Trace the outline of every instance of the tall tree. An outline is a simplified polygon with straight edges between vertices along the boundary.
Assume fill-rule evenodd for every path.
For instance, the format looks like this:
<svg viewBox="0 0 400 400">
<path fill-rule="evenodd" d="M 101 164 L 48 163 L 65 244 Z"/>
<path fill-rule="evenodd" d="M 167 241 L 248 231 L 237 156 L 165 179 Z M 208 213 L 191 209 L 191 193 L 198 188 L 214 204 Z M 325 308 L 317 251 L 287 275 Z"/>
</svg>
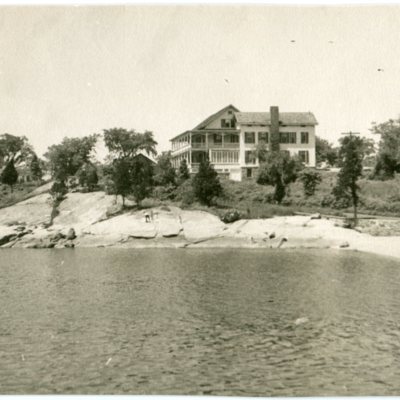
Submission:
<svg viewBox="0 0 400 400">
<path fill-rule="evenodd" d="M 371 129 L 371 133 L 380 135 L 380 139 L 377 157 L 377 162 L 375 168 L 375 176 L 379 178 L 393 178 L 395 173 L 400 173 L 400 118 L 395 120 L 391 119 L 383 123 L 379 124 L 374 123 Z"/>
<path fill-rule="evenodd" d="M 143 133 L 139 133 L 134 130 L 128 130 L 121 128 L 114 128 L 103 131 L 103 135 L 105 144 L 110 153 L 108 158 L 111 160 L 110 168 L 111 172 L 110 177 L 113 182 L 116 194 L 122 195 L 124 205 L 126 195 L 133 194 L 138 205 L 149 194 L 153 184 L 153 169 L 148 160 L 143 157 L 138 157 L 139 152 L 145 152 L 149 155 L 157 155 L 156 147 L 157 143 L 153 137 L 153 133 L 147 130 Z"/>
<path fill-rule="evenodd" d="M 118 196 L 119 194 L 122 198 L 123 208 L 125 205 L 125 199 L 131 192 L 131 188 L 132 180 L 131 175 L 130 164 L 129 160 L 125 159 L 119 160 L 117 159 L 112 162 L 113 163 L 104 169 L 105 174 L 111 178 L 114 193 Z"/>
<path fill-rule="evenodd" d="M 150 195 L 152 188 L 154 184 L 153 177 L 153 167 L 150 161 L 144 157 L 138 156 L 140 157 L 134 157 L 130 162 L 131 185 L 132 193 L 139 208 L 142 200 Z"/>
<path fill-rule="evenodd" d="M 354 215 L 354 223 L 357 224 L 357 211 L 359 200 L 359 191 L 358 180 L 362 175 L 363 161 L 365 154 L 366 145 L 364 139 L 353 135 L 349 135 L 340 140 L 340 146 L 338 155 L 340 170 L 338 174 L 336 185 L 333 190 L 333 194 L 337 200 L 345 198 L 350 198 L 352 202 Z"/>
<path fill-rule="evenodd" d="M 157 143 L 154 139 L 152 132 L 146 131 L 143 133 L 139 133 L 134 130 L 127 130 L 123 128 L 111 128 L 103 131 L 104 142 L 113 158 L 121 159 L 124 158 L 131 158 L 141 151 L 145 152 L 149 155 L 157 155 L 156 147 Z"/>
<path fill-rule="evenodd" d="M 219 180 L 218 175 L 207 158 L 200 163 L 198 173 L 194 176 L 192 184 L 195 196 L 200 203 L 210 206 L 214 198 L 219 196 L 222 194 L 223 190 Z"/>
<path fill-rule="evenodd" d="M 18 177 L 18 173 L 15 167 L 13 158 L 11 158 L 7 163 L 1 174 L 0 178 L 2 183 L 10 186 L 11 190 L 12 193 L 13 191 L 13 186 L 17 183 Z"/>
<path fill-rule="evenodd" d="M 299 172 L 302 168 L 300 161 L 296 158 L 289 155 L 288 152 L 282 151 L 274 151 L 272 152 L 268 152 L 265 157 L 265 161 L 260 166 L 257 179 L 257 183 L 263 185 L 269 185 L 274 186 L 274 200 L 280 205 L 286 194 L 288 185 L 296 180 Z"/>
<path fill-rule="evenodd" d="M 99 135 L 95 134 L 79 138 L 64 138 L 60 144 L 50 146 L 47 152 L 44 156 L 49 160 L 49 165 L 53 179 L 65 181 L 69 176 L 74 176 L 83 165 L 90 162 L 98 137 Z"/>
</svg>

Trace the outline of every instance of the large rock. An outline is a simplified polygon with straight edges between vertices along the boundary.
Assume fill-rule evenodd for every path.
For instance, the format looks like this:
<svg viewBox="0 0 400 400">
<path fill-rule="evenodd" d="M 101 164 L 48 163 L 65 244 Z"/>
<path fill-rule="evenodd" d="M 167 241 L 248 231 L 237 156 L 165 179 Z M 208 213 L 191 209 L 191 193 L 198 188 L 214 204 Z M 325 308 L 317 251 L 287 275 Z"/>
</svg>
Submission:
<svg viewBox="0 0 400 400">
<path fill-rule="evenodd" d="M 190 241 L 199 241 L 218 236 L 222 235 L 223 232 L 226 227 L 224 223 L 216 216 L 202 211 L 182 211 L 180 215 L 181 217 L 181 221 L 185 238 Z"/>
<path fill-rule="evenodd" d="M 17 237 L 18 232 L 12 227 L 6 226 L 0 226 L 0 246 L 2 246 L 6 244 Z"/>
<path fill-rule="evenodd" d="M 151 222 L 146 224 L 144 214 L 140 212 L 134 213 L 126 213 L 92 225 L 84 229 L 83 233 L 94 235 L 119 235 L 129 237 L 150 239 L 155 237 L 157 232 L 156 229 L 155 224 Z"/>
<path fill-rule="evenodd" d="M 49 224 L 51 218 L 52 208 L 52 200 L 50 195 L 46 193 L 42 194 L 8 207 L 0 209 L 0 225 L 14 224 L 39 225 L 44 225 Z"/>
<path fill-rule="evenodd" d="M 103 192 L 93 192 L 91 193 L 69 193 L 66 198 L 62 201 L 58 207 L 59 214 L 53 219 L 53 226 L 58 229 L 62 229 L 66 227 L 73 226 L 77 234 L 78 235 L 89 226 L 107 218 L 107 211 L 116 207 L 116 199 L 115 196 L 107 195 Z"/>
<path fill-rule="evenodd" d="M 158 211 L 155 217 L 155 221 L 157 226 L 157 232 L 159 236 L 168 237 L 174 237 L 179 235 L 182 230 L 182 226 L 178 218 L 174 214 Z"/>
</svg>

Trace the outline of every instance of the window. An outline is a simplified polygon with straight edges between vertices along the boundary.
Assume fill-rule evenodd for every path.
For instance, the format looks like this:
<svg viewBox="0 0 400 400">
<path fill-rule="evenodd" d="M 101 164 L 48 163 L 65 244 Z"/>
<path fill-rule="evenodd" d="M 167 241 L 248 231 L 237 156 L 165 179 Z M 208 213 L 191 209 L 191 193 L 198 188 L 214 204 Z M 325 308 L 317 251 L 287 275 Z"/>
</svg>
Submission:
<svg viewBox="0 0 400 400">
<path fill-rule="evenodd" d="M 222 135 L 218 134 L 214 134 L 213 137 L 214 144 L 222 144 Z"/>
<path fill-rule="evenodd" d="M 250 168 L 246 168 L 246 177 L 248 178 L 252 178 L 252 170 L 254 169 Z"/>
<path fill-rule="evenodd" d="M 256 157 L 253 151 L 245 151 L 245 163 L 248 164 L 255 164 L 256 162 Z"/>
<path fill-rule="evenodd" d="M 258 132 L 258 143 L 268 143 L 268 132 Z"/>
<path fill-rule="evenodd" d="M 239 151 L 221 150 L 212 150 L 211 155 L 211 161 L 212 163 L 221 164 L 234 164 L 239 162 Z"/>
<path fill-rule="evenodd" d="M 299 155 L 300 159 L 303 163 L 308 164 L 309 162 L 309 152 L 307 151 L 299 151 Z"/>
<path fill-rule="evenodd" d="M 235 123 L 234 123 L 233 119 L 221 119 L 221 128 L 233 128 L 235 127 Z"/>
<path fill-rule="evenodd" d="M 254 144 L 255 142 L 255 132 L 245 132 L 245 143 L 248 144 Z"/>
<path fill-rule="evenodd" d="M 301 132 L 301 144 L 308 144 L 309 142 L 309 133 L 307 132 Z"/>
<path fill-rule="evenodd" d="M 287 144 L 292 143 L 290 144 L 296 143 L 296 132 L 280 132 L 280 143 L 285 144 Z"/>
<path fill-rule="evenodd" d="M 232 134 L 228 136 L 229 139 L 227 140 L 231 143 L 239 143 L 239 135 L 235 134 Z"/>
</svg>

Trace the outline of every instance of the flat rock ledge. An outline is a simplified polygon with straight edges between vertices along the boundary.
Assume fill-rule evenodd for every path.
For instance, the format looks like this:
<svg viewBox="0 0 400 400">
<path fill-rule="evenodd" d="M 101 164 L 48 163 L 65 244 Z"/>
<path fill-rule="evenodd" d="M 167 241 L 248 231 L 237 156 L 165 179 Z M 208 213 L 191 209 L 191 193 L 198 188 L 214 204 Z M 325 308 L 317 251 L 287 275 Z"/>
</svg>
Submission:
<svg viewBox="0 0 400 400">
<path fill-rule="evenodd" d="M 378 237 L 337 226 L 336 221 L 313 216 L 296 216 L 251 220 L 241 220 L 228 224 L 223 223 L 217 216 L 201 211 L 183 210 L 177 207 L 159 207 L 138 211 L 127 211 L 122 213 L 120 204 L 115 200 L 115 196 L 108 196 L 101 192 L 69 194 L 61 204 L 52 225 L 48 227 L 51 210 L 51 203 L 47 194 L 41 193 L 27 201 L 0 210 L 0 248 L 57 248 L 96 247 L 147 248 L 153 247 L 170 248 L 301 248 L 329 248 L 366 251 L 389 256 L 400 257 L 400 237 Z"/>
</svg>

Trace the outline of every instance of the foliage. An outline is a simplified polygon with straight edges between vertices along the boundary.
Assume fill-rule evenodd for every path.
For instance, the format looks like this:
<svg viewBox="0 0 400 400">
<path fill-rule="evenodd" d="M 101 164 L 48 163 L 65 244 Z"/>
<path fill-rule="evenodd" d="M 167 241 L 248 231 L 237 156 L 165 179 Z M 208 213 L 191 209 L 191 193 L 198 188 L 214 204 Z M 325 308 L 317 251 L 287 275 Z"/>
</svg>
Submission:
<svg viewBox="0 0 400 400">
<path fill-rule="evenodd" d="M 113 157 L 118 159 L 134 157 L 138 152 L 143 151 L 154 156 L 157 154 L 155 147 L 157 144 L 153 137 L 153 133 L 149 131 L 145 131 L 144 133 L 139 133 L 132 129 L 129 131 L 123 128 L 111 128 L 113 129 L 103 130 L 104 142 L 107 148 Z"/>
<path fill-rule="evenodd" d="M 110 177 L 112 182 L 112 193 L 121 196 L 123 201 L 123 207 L 125 204 L 125 197 L 131 193 L 131 183 L 130 164 L 129 160 L 123 159 L 115 159 L 112 164 L 104 169 L 105 175 Z M 111 192 L 111 190 L 108 191 Z"/>
<path fill-rule="evenodd" d="M 157 163 L 155 169 L 155 173 L 154 180 L 156 185 L 166 186 L 171 185 L 176 185 L 176 172 L 172 165 L 171 158 L 171 152 L 164 152 L 157 158 Z"/>
<path fill-rule="evenodd" d="M 13 190 L 13 186 L 17 183 L 18 177 L 18 173 L 15 167 L 13 158 L 11 158 L 7 163 L 1 174 L 0 179 L 2 183 L 10 186 L 11 190 L 12 192 Z"/>
<path fill-rule="evenodd" d="M 50 188 L 50 193 L 53 198 L 54 202 L 58 202 L 61 201 L 67 192 L 67 188 L 65 182 L 61 180 L 56 180 L 52 185 L 51 190 Z"/>
<path fill-rule="evenodd" d="M 175 193 L 175 201 L 180 202 L 182 206 L 186 207 L 194 203 L 196 200 L 192 179 L 189 179 L 184 181 L 176 188 Z"/>
<path fill-rule="evenodd" d="M 123 207 L 125 204 L 125 198 L 129 195 L 133 195 L 138 206 L 140 206 L 141 200 L 142 200 L 150 195 L 154 182 L 153 177 L 154 173 L 152 164 L 142 157 L 135 157 L 131 159 L 124 158 L 120 159 L 116 159 L 109 165 L 104 168 L 104 173 L 106 177 L 110 178 L 111 184 L 107 191 L 110 194 L 121 195 L 123 202 Z"/>
<path fill-rule="evenodd" d="M 381 179 L 390 179 L 394 177 L 394 174 L 400 172 L 400 118 L 395 120 L 391 119 L 381 124 L 373 124 L 371 131 L 372 133 L 380 135 L 380 139 L 377 157 L 377 162 L 375 168 L 375 177 Z"/>
<path fill-rule="evenodd" d="M 331 166 L 335 166 L 335 165 L 337 161 L 338 153 L 338 149 L 336 148 L 330 143 L 326 140 L 316 136 L 316 160 L 317 164 L 324 162 L 328 163 Z"/>
<path fill-rule="evenodd" d="M 65 181 L 69 176 L 75 175 L 82 166 L 90 162 L 90 159 L 98 138 L 98 135 L 94 134 L 80 138 L 64 138 L 61 144 L 49 146 L 47 153 L 44 155 L 49 161 L 49 166 L 53 178 L 57 180 L 61 180 Z"/>
<path fill-rule="evenodd" d="M 30 171 L 34 180 L 36 180 L 40 181 L 42 178 L 43 174 L 41 164 L 39 159 L 36 154 L 33 154 L 33 155 L 30 161 L 30 166 L 29 164 Z"/>
<path fill-rule="evenodd" d="M 178 179 L 179 183 L 181 183 L 190 178 L 190 175 L 187 162 L 186 159 L 183 159 L 180 164 L 179 166 L 178 173 Z"/>
<path fill-rule="evenodd" d="M 86 188 L 90 191 L 94 191 L 97 187 L 98 181 L 99 181 L 96 166 L 92 163 L 86 163 L 78 170 L 77 175 L 78 179 L 81 186 Z"/>
<path fill-rule="evenodd" d="M 299 178 L 303 185 L 303 188 L 305 196 L 310 196 L 314 195 L 317 187 L 320 182 L 321 182 L 322 178 L 321 179 L 321 174 L 316 171 L 315 170 L 310 168 L 307 168 L 300 172 Z"/>
<path fill-rule="evenodd" d="M 168 184 L 170 185 L 162 186 L 158 186 L 154 187 L 153 192 L 153 196 L 158 199 L 162 201 L 170 200 L 174 200 L 176 198 L 177 192 L 176 188 L 177 189 L 176 185 Z"/>
<path fill-rule="evenodd" d="M 196 198 L 200 203 L 210 206 L 214 198 L 219 196 L 223 193 L 222 187 L 219 180 L 218 175 L 208 160 L 205 160 L 200 163 L 198 172 L 193 179 L 192 184 L 193 184 L 194 194 Z"/>
<path fill-rule="evenodd" d="M 357 221 L 357 209 L 360 198 L 359 197 L 359 187 L 357 183 L 358 179 L 362 176 L 362 163 L 364 158 L 366 146 L 365 147 L 364 139 L 353 135 L 349 135 L 341 139 L 341 144 L 338 156 L 339 160 L 339 164 L 341 168 L 338 174 L 336 185 L 333 189 L 332 193 L 337 200 L 343 199 L 347 200 L 351 198 L 354 211 L 354 220 Z"/>
<path fill-rule="evenodd" d="M 27 161 L 35 154 L 32 147 L 28 142 L 28 139 L 24 136 L 16 136 L 9 134 L 5 133 L 5 134 L 0 135 L 0 168 L 6 164 L 12 159 L 14 163 L 14 166 L 23 161 Z"/>
<path fill-rule="evenodd" d="M 270 185 L 275 187 L 274 195 L 274 199 L 279 205 L 285 197 L 287 190 L 287 186 L 292 182 L 296 181 L 298 174 L 302 167 L 300 162 L 296 157 L 292 157 L 286 152 L 283 151 L 279 152 L 268 152 L 265 157 L 265 161 L 260 165 L 259 172 L 257 179 L 257 183 L 263 185 Z"/>
<path fill-rule="evenodd" d="M 142 200 L 150 195 L 152 188 L 154 184 L 153 175 L 154 175 L 153 166 L 145 158 L 141 157 L 136 157 L 131 160 L 130 164 L 131 184 L 132 193 L 138 206 L 139 206 Z"/>
<path fill-rule="evenodd" d="M 240 219 L 241 217 L 241 216 L 238 210 L 230 210 L 226 212 L 221 216 L 221 220 L 225 223 L 232 223 Z"/>
</svg>

